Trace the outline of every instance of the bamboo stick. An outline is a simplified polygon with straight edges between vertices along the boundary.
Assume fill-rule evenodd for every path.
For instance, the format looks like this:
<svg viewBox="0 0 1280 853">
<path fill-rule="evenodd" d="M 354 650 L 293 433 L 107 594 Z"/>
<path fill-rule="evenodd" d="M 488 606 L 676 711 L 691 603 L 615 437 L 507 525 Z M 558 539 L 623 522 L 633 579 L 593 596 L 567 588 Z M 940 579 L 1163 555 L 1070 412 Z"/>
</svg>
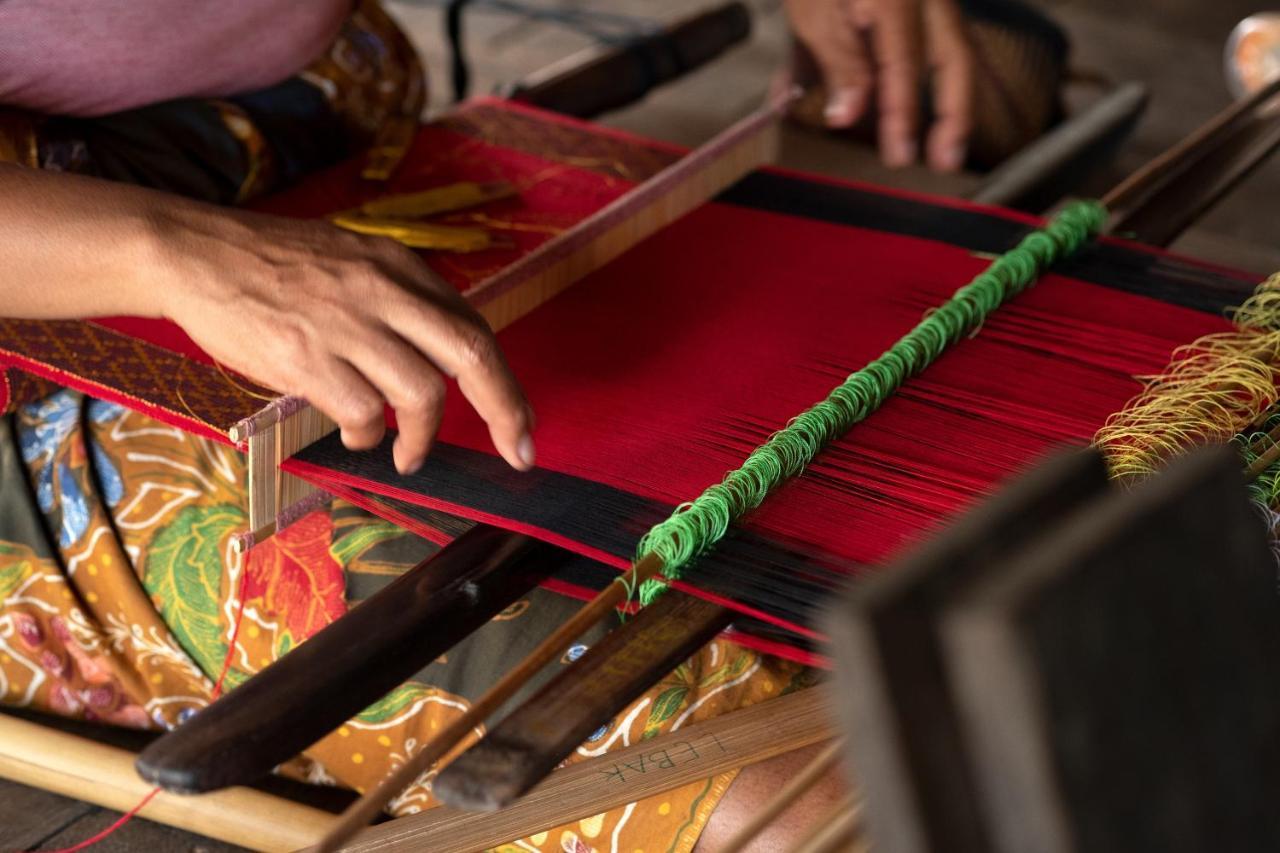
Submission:
<svg viewBox="0 0 1280 853">
<path fill-rule="evenodd" d="M 127 813 L 154 789 L 134 772 L 135 755 L 124 750 L 0 713 L 0 777 Z M 219 792 L 191 797 L 159 792 L 138 812 L 140 817 L 245 847 L 265 851 L 290 851 L 315 843 L 336 817 L 328 812 L 248 788 L 230 788 Z"/>
<path fill-rule="evenodd" d="M 803 690 L 683 728 L 558 770 L 514 805 L 497 812 L 475 813 L 442 806 L 359 832 L 344 849 L 350 852 L 430 850 L 434 853 L 466 853 L 495 846 L 639 800 L 702 779 L 832 738 L 830 699 L 823 688 Z"/>
<path fill-rule="evenodd" d="M 1166 177 L 1187 162 L 1189 158 L 1197 156 L 1215 143 L 1223 131 L 1247 113 L 1258 108 L 1280 93 L 1280 77 L 1248 97 L 1234 102 L 1177 143 L 1148 162 L 1123 180 L 1104 196 L 1102 201 L 1108 210 L 1116 211 L 1138 200 Z"/>
</svg>

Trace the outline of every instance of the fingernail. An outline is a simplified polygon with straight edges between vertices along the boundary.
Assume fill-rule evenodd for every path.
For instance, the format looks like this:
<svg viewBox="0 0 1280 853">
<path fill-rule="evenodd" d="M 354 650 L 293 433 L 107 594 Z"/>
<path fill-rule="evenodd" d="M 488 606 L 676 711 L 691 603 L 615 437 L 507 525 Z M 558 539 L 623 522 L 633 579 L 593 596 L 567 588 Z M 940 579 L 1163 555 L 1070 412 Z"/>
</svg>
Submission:
<svg viewBox="0 0 1280 853">
<path fill-rule="evenodd" d="M 832 93 L 824 110 L 824 117 L 829 127 L 840 128 L 849 126 L 856 120 L 858 103 L 860 98 L 860 90 L 853 88 L 843 88 Z"/>
<path fill-rule="evenodd" d="M 958 143 L 945 147 L 939 152 L 937 166 L 941 171 L 952 172 L 957 171 L 963 166 L 967 152 L 965 144 Z"/>
<path fill-rule="evenodd" d="M 914 140 L 908 138 L 892 140 L 888 143 L 885 152 L 887 164 L 893 168 L 899 168 L 911 165 L 916 159 L 918 146 Z"/>
<path fill-rule="evenodd" d="M 403 475 L 407 476 L 415 474 L 422 468 L 425 462 L 425 459 L 420 458 L 411 461 L 405 464 L 401 472 Z"/>
<path fill-rule="evenodd" d="M 536 454 L 534 444 L 531 436 L 526 434 L 521 437 L 517 443 L 516 449 L 517 455 L 521 462 L 528 468 L 533 468 L 536 460 Z"/>
</svg>

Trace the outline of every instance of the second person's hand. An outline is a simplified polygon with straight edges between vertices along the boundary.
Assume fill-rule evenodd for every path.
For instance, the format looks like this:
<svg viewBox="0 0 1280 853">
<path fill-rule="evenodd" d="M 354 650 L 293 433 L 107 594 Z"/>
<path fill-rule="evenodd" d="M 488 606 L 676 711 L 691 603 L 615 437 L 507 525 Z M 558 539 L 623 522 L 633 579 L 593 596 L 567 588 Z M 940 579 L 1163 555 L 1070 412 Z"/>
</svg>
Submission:
<svg viewBox="0 0 1280 853">
<path fill-rule="evenodd" d="M 973 57 L 962 15 L 954 0 L 786 0 L 785 5 L 797 43 L 793 74 L 813 65 L 826 89 L 825 119 L 829 127 L 846 128 L 856 123 L 875 102 L 881 157 L 892 168 L 909 165 L 919 160 L 920 114 L 919 90 L 927 68 L 932 77 L 934 120 L 927 133 L 924 160 L 936 171 L 955 171 L 963 166 L 972 119 Z"/>
</svg>

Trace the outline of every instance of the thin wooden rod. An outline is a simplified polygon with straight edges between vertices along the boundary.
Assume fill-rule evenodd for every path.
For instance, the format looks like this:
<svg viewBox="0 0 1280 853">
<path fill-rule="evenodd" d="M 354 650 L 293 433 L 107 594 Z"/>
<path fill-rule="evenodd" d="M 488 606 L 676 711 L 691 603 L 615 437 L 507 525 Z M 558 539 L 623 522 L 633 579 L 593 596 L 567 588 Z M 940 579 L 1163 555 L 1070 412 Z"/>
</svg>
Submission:
<svg viewBox="0 0 1280 853">
<path fill-rule="evenodd" d="M 430 850 L 434 853 L 465 853 L 494 847 L 689 784 L 834 738 L 830 697 L 826 689 L 811 687 L 668 732 L 557 770 L 520 800 L 501 811 L 480 813 L 440 806 L 359 831 L 344 849 L 348 853 Z"/>
<path fill-rule="evenodd" d="M 1139 202 L 1112 213 L 1108 227 L 1110 233 L 1120 234 L 1157 246 L 1166 246 L 1251 172 L 1264 162 L 1280 143 L 1280 116 L 1273 111 L 1255 113 L 1231 128 L 1209 153 L 1188 160 L 1174 178 L 1160 183 Z"/>
<path fill-rule="evenodd" d="M 514 695 L 541 669 L 561 656 L 571 643 L 608 614 L 626 602 L 637 585 L 657 574 L 663 566 L 661 560 L 650 554 L 608 586 L 547 638 L 532 652 L 419 751 L 376 787 L 350 806 L 317 847 L 321 853 L 336 850 L 357 831 L 377 816 L 390 800 L 412 784 L 472 731 Z"/>
<path fill-rule="evenodd" d="M 1116 211 L 1139 199 L 1191 157 L 1208 150 L 1217 139 L 1220 133 L 1247 113 L 1253 111 L 1280 92 L 1280 77 L 1248 97 L 1234 102 L 1187 136 L 1128 176 L 1102 198 L 1102 202 L 1109 210 Z"/>
<path fill-rule="evenodd" d="M 825 853 L 848 848 L 856 842 L 861 834 L 861 822 L 860 805 L 854 796 L 850 795 L 815 823 L 811 832 L 793 848 L 793 853 Z"/>
<path fill-rule="evenodd" d="M 1256 438 L 1250 443 L 1249 450 L 1256 454 L 1261 453 L 1280 442 L 1280 423 L 1262 436 Z M 1248 432 L 1257 432 L 1265 423 L 1267 419 L 1276 414 L 1273 409 L 1269 409 L 1249 428 Z"/>
<path fill-rule="evenodd" d="M 746 848 L 762 830 L 793 805 L 831 769 L 836 765 L 844 747 L 843 739 L 832 743 L 810 762 L 800 773 L 792 779 L 746 824 L 740 828 L 717 853 L 738 853 Z"/>
<path fill-rule="evenodd" d="M 1280 460 L 1280 426 L 1276 426 L 1265 438 L 1270 441 L 1270 447 L 1259 455 L 1248 467 L 1245 472 L 1247 483 L 1255 480 L 1265 471 Z"/>
<path fill-rule="evenodd" d="M 0 713 L 0 777 L 119 811 L 128 811 L 154 790 L 132 770 L 136 755 L 126 750 Z M 331 813 L 249 788 L 236 788 L 191 797 L 158 792 L 139 813 L 140 817 L 255 850 L 291 851 L 315 842 L 335 819 Z"/>
</svg>

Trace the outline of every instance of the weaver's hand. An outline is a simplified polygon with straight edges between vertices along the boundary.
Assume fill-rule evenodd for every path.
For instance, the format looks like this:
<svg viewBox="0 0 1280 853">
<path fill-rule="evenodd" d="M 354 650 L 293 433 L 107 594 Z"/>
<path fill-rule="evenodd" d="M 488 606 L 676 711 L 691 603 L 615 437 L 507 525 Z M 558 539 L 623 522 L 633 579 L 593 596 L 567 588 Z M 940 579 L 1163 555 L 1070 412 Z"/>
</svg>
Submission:
<svg viewBox="0 0 1280 853">
<path fill-rule="evenodd" d="M 414 253 L 389 239 L 349 234 L 323 222 L 296 220 L 197 206 L 182 206 L 159 220 L 162 233 L 158 268 L 169 285 L 162 312 L 183 327 L 202 348 L 219 361 L 269 387 L 304 398 L 340 424 L 343 443 L 354 450 L 376 446 L 384 434 L 384 401 L 395 410 L 399 433 L 393 448 L 397 470 L 408 474 L 422 465 L 441 421 L 446 375 L 456 378 L 463 393 L 488 425 L 495 447 L 512 466 L 526 470 L 534 465 L 530 410 L 486 323 L 447 283 L 441 281 Z"/>
<path fill-rule="evenodd" d="M 495 447 L 515 468 L 528 469 L 534 462 L 531 413 L 485 322 L 410 251 L 388 240 L 348 234 L 322 222 L 285 219 L 214 207 L 150 190 L 68 174 L 44 172 L 0 163 L 0 317 L 62 319 L 116 315 L 165 316 L 180 324 L 211 356 L 266 386 L 306 398 L 341 425 L 343 441 L 351 448 L 370 448 L 382 438 L 384 401 L 396 411 L 400 432 L 393 449 L 397 469 L 407 473 L 422 464 L 440 423 L 445 386 L 442 372 L 456 377 L 463 393 L 488 424 Z"/>
<path fill-rule="evenodd" d="M 786 0 L 785 5 L 798 44 L 790 82 L 806 85 L 815 74 L 821 78 L 827 93 L 825 116 L 828 125 L 837 129 L 852 126 L 874 102 L 878 110 L 879 145 L 883 161 L 891 167 L 905 166 L 917 161 L 920 118 L 919 91 L 926 65 L 932 74 L 934 121 L 927 134 L 926 160 L 933 169 L 952 172 L 963 165 L 971 120 L 973 61 L 962 15 L 953 0 Z"/>
</svg>

